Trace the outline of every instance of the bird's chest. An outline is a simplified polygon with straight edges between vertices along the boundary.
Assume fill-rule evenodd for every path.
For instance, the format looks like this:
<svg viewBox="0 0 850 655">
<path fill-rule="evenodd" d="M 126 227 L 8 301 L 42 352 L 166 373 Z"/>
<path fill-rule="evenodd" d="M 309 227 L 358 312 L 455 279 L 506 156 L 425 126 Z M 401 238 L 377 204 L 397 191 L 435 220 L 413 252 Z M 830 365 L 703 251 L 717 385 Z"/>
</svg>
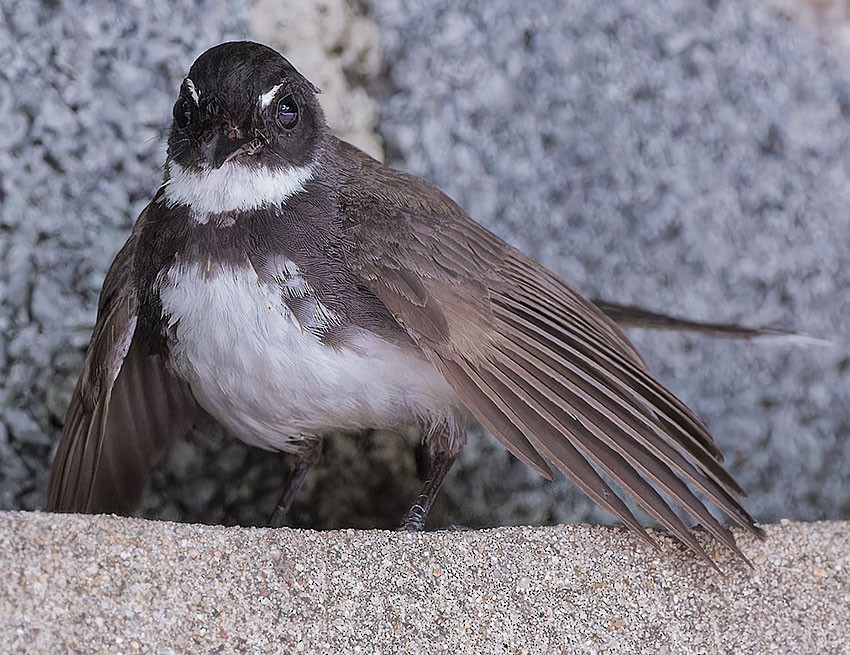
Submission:
<svg viewBox="0 0 850 655">
<path fill-rule="evenodd" d="M 199 404 L 243 441 L 266 448 L 295 451 L 301 440 L 333 430 L 392 429 L 452 412 L 456 402 L 453 392 L 421 354 L 366 333 L 356 336 L 350 347 L 332 347 L 322 342 L 315 333 L 298 322 L 284 301 L 283 288 L 260 281 L 252 267 L 222 267 L 209 274 L 200 264 L 176 265 L 160 276 L 157 286 L 172 367 L 189 384 Z M 316 303 L 317 317 L 325 310 Z"/>
</svg>

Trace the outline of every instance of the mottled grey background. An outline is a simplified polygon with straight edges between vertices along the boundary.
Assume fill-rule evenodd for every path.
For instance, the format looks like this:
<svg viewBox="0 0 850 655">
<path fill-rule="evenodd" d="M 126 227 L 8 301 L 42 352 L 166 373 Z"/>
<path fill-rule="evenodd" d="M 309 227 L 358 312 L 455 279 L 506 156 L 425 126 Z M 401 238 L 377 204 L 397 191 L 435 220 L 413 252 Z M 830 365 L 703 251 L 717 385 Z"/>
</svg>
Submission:
<svg viewBox="0 0 850 655">
<path fill-rule="evenodd" d="M 718 340 L 692 335 L 634 332 L 634 338 L 661 379 L 705 418 L 750 496 L 746 504 L 761 521 L 850 517 L 850 354 L 850 220 L 850 74 L 819 43 L 754 2 L 698 0 L 519 2 L 496 0 L 462 3 L 371 0 L 367 6 L 379 27 L 384 53 L 384 75 L 366 81 L 382 108 L 380 126 L 390 163 L 430 179 L 466 207 L 471 215 L 591 294 L 696 318 L 770 324 L 829 339 L 832 347 Z M 0 30 L 0 343 L 0 508 L 39 508 L 67 400 L 80 368 L 104 271 L 159 182 L 171 104 L 179 81 L 195 56 L 220 40 L 247 36 L 248 4 L 203 2 L 184 9 L 160 0 L 146 3 L 4 2 Z M 175 447 L 153 483 L 143 511 L 147 516 L 261 525 L 274 503 L 284 468 L 278 456 L 243 447 L 213 430 L 201 430 Z M 416 491 L 414 458 L 391 434 L 329 439 L 322 469 L 312 478 L 292 518 L 300 525 L 392 526 Z M 487 437 L 475 439 L 447 484 L 431 525 L 605 520 L 565 482 L 540 482 Z"/>
</svg>

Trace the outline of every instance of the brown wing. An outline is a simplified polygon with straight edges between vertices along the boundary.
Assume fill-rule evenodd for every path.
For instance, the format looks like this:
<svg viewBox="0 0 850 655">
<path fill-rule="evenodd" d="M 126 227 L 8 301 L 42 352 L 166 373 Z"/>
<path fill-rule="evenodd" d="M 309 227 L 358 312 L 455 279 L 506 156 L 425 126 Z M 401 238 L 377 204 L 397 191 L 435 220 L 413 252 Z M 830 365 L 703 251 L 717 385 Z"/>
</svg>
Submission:
<svg viewBox="0 0 850 655">
<path fill-rule="evenodd" d="M 546 460 L 645 539 L 652 542 L 622 500 L 609 487 L 600 471 L 636 500 L 640 506 L 697 553 L 710 560 L 662 493 L 742 558 L 731 533 L 711 513 L 689 485 L 695 488 L 740 526 L 756 532 L 754 523 L 737 499 L 743 491 L 721 466 L 722 456 L 710 434 L 694 413 L 651 376 L 639 355 L 616 325 L 568 284 L 470 219 L 450 200 L 419 179 L 392 171 L 343 143 L 339 154 L 350 177 L 358 173 L 356 183 L 343 185 L 342 210 L 352 233 L 351 267 L 418 344 L 478 419 L 517 457 L 547 476 Z"/>
<path fill-rule="evenodd" d="M 129 513 L 138 505 L 150 472 L 172 439 L 189 432 L 198 410 L 187 388 L 168 371 L 158 355 L 149 355 L 135 334 L 138 302 L 131 283 L 131 277 L 137 236 L 147 213 L 143 212 L 126 244 L 115 258 L 107 274 L 100 297 L 97 320 L 81 375 L 77 383 L 67 411 L 63 433 L 51 470 L 46 507 L 49 512 Z"/>
</svg>

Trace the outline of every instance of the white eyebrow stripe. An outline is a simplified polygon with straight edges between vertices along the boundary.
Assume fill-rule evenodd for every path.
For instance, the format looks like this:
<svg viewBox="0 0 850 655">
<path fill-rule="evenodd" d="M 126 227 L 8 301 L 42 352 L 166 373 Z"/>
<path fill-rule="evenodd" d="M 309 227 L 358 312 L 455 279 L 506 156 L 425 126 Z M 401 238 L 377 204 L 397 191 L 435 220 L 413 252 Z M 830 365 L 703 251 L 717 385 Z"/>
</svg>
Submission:
<svg viewBox="0 0 850 655">
<path fill-rule="evenodd" d="M 278 91 L 283 85 L 281 84 L 277 84 L 271 89 L 265 93 L 259 96 L 259 104 L 261 109 L 266 109 L 270 105 Z"/>
<path fill-rule="evenodd" d="M 200 94 L 195 85 L 191 79 L 187 77 L 185 81 L 186 86 L 196 106 L 199 105 L 199 98 Z"/>
</svg>

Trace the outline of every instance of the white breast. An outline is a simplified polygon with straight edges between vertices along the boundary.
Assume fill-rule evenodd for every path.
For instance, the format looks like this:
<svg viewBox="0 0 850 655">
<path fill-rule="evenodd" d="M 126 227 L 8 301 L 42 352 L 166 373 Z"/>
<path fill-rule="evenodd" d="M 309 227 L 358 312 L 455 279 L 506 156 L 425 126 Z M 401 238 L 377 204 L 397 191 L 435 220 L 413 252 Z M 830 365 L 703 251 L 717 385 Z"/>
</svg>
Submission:
<svg viewBox="0 0 850 655">
<path fill-rule="evenodd" d="M 260 282 L 252 267 L 224 268 L 207 275 L 205 269 L 194 265 L 175 266 L 160 278 L 160 297 L 169 326 L 171 355 L 178 374 L 187 381 L 200 405 L 244 442 L 266 448 L 293 451 L 304 437 L 320 435 L 333 430 L 398 429 L 419 422 L 455 421 L 461 409 L 454 392 L 426 359 L 412 349 L 405 349 L 364 331 L 351 348 L 335 349 L 322 343 L 313 333 L 302 331 L 283 302 L 278 290 Z"/>
</svg>

